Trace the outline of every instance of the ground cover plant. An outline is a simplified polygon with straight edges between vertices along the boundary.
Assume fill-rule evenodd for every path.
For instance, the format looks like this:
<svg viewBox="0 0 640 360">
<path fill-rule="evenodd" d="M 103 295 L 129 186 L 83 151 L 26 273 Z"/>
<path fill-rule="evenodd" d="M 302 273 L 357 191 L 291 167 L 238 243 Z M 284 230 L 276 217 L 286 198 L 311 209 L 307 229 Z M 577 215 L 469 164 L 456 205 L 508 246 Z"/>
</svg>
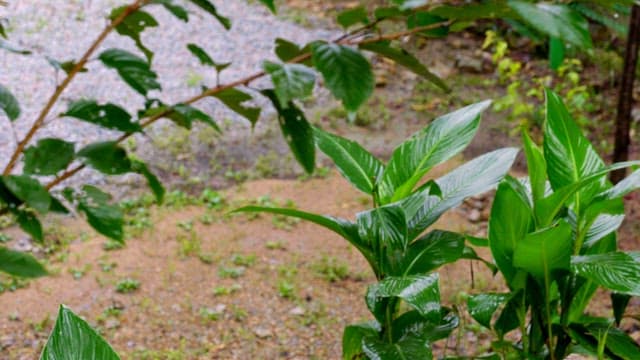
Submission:
<svg viewBox="0 0 640 360">
<path fill-rule="evenodd" d="M 17 140 L 0 182 L 0 213 L 7 214 L 35 239 L 42 241 L 43 231 L 38 218 L 50 212 L 67 214 L 74 207 L 96 231 L 121 243 L 124 238 L 124 213 L 103 190 L 91 185 L 54 191 L 55 187 L 88 166 L 109 176 L 133 172 L 145 176 L 159 203 L 164 199 L 164 188 L 148 166 L 126 150 L 120 143 L 164 117 L 189 130 L 196 120 L 220 130 L 212 118 L 194 106 L 194 102 L 211 96 L 255 125 L 262 110 L 250 102 L 260 96 L 268 99 L 275 110 L 283 135 L 299 163 L 309 174 L 315 167 L 315 146 L 325 153 L 353 185 L 371 198 L 374 208 L 358 214 L 355 222 L 315 215 L 291 209 L 248 207 L 241 211 L 263 211 L 310 220 L 341 234 L 364 255 L 378 281 L 367 290 L 366 303 L 375 320 L 345 328 L 344 357 L 392 358 L 431 357 L 430 343 L 447 337 L 458 324 L 458 314 L 440 302 L 437 267 L 463 258 L 480 260 L 505 275 L 511 294 L 480 294 L 471 298 L 469 308 L 483 326 L 504 302 L 504 309 L 493 329 L 499 338 L 491 349 L 504 356 L 562 358 L 574 351 L 625 358 L 637 350 L 624 334 L 616 331 L 608 319 L 582 318 L 582 313 L 598 285 L 614 289 L 617 322 L 630 295 L 637 295 L 638 279 L 623 272 L 637 270 L 637 254 L 615 252 L 613 233 L 622 220 L 620 198 L 637 186 L 636 173 L 614 188 L 604 180 L 607 172 L 632 163 L 605 167 L 569 118 L 559 99 L 549 92 L 547 98 L 544 152 L 524 135 L 531 180 L 528 185 L 505 176 L 518 151 L 504 148 L 479 157 L 438 179 L 424 180 L 430 169 L 463 151 L 478 130 L 480 114 L 490 102 L 477 103 L 441 117 L 397 148 L 386 166 L 356 143 L 310 126 L 298 101 L 311 95 L 320 74 L 330 92 L 341 101 L 351 119 L 374 90 L 374 75 L 365 51 L 390 59 L 447 91 L 449 86 L 402 48 L 401 38 L 412 35 L 437 36 L 464 29 L 469 21 L 507 16 L 520 31 L 523 23 L 549 39 L 551 67 L 563 62 L 565 45 L 591 47 L 584 6 L 509 1 L 506 13 L 496 11 L 499 2 L 487 2 L 478 7 L 444 5 L 427 9 L 424 1 L 396 1 L 369 14 L 363 7 L 351 9 L 338 15 L 338 23 L 345 28 L 345 35 L 331 41 L 322 40 L 300 46 L 283 39 L 276 40 L 277 61 L 264 61 L 263 70 L 233 82 L 204 88 L 200 94 L 175 104 L 165 104 L 153 95 L 162 88 L 152 67 L 153 51 L 142 43 L 140 35 L 145 29 L 159 24 L 144 7 L 161 6 L 181 20 L 188 21 L 189 11 L 175 1 L 140 1 L 112 10 L 106 27 L 80 60 L 49 61 L 60 72 L 66 74 L 24 138 Z M 147 100 L 134 116 L 118 105 L 87 99 L 74 99 L 62 115 L 122 132 L 115 140 L 98 142 L 76 150 L 76 145 L 61 138 L 34 139 L 44 124 L 57 118 L 49 113 L 68 85 L 84 68 L 106 36 L 113 31 L 132 39 L 143 56 L 120 49 L 106 49 L 96 57 L 105 67 L 115 70 L 125 83 Z M 520 196 L 530 190 L 527 202 L 530 217 L 510 225 L 495 204 L 488 240 L 467 237 L 462 234 L 437 230 L 423 234 L 445 211 L 458 205 L 464 198 L 491 189 L 499 183 L 497 200 L 512 204 L 507 185 Z M 101 353 L 100 358 L 118 358 L 114 351 L 82 320 L 62 305 L 55 329 L 41 356 L 55 359 L 75 351 L 81 358 Z M 42 276 L 47 272 L 31 255 L 0 247 L 0 270 L 13 275 L 28 277 Z M 12 123 L 21 114 L 17 99 L 6 88 L 0 87 L 0 107 Z M 201 47 L 190 42 L 186 48 L 203 64 L 211 67 L 219 74 L 231 65 L 218 63 Z M 232 24 L 208 1 L 190 1 L 228 30 Z M 523 340 L 510 346 L 503 338 L 514 323 L 503 324 L 499 319 L 514 319 L 516 314 Z M 479 258 L 470 245 L 490 245 L 496 264 Z M 141 284 L 132 278 L 118 284 L 118 292 L 134 292 Z M 187 257 L 199 252 L 196 242 L 185 238 L 181 255 Z M 273 88 L 250 89 L 251 81 L 269 75 Z M 402 24 L 402 31 L 385 32 L 378 26 L 386 21 Z M 505 240 L 500 226 L 523 231 Z M 615 266 L 611 273 L 597 265 L 606 260 Z M 539 258 L 523 256 L 531 250 L 542 251 Z M 290 286 L 282 286 L 281 295 L 291 294 Z M 562 244 L 553 243 L 547 238 L 565 238 Z M 260 1 L 275 12 L 273 1 Z M 0 43 L 8 51 L 26 52 Z M 192 223 L 178 224 L 188 233 Z M 525 245 L 513 241 L 523 236 Z M 222 268 L 231 277 L 241 276 Z M 246 259 L 237 257 L 234 262 L 244 263 Z M 550 188 L 544 185 L 548 174 Z"/>
</svg>

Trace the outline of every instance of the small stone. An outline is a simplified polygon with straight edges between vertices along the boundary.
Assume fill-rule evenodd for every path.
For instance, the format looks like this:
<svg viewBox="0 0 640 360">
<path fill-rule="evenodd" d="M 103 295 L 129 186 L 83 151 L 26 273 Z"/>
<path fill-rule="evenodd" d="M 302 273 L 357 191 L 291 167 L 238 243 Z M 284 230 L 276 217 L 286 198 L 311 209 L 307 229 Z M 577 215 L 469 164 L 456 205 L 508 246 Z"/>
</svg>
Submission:
<svg viewBox="0 0 640 360">
<path fill-rule="evenodd" d="M 0 338 L 0 349 L 5 349 L 15 344 L 15 339 L 11 336 L 4 336 Z"/>
<path fill-rule="evenodd" d="M 226 305 L 224 304 L 219 304 L 214 307 L 214 312 L 220 314 L 221 314 L 225 311 L 226 307 Z"/>
<path fill-rule="evenodd" d="M 119 327 L 120 326 L 120 322 L 116 319 L 108 319 L 105 323 L 105 327 L 108 329 L 114 329 Z"/>
<path fill-rule="evenodd" d="M 471 206 L 476 209 L 480 210 L 484 208 L 484 203 L 483 201 L 475 200 L 471 200 Z"/>
<path fill-rule="evenodd" d="M 467 216 L 467 219 L 472 222 L 475 223 L 480 221 L 481 219 L 481 212 L 477 209 L 474 209 L 470 210 Z"/>
<path fill-rule="evenodd" d="M 289 314 L 292 315 L 297 316 L 301 316 L 305 314 L 305 309 L 299 306 L 297 306 L 295 307 L 289 311 Z"/>
<path fill-rule="evenodd" d="M 127 347 L 130 348 L 134 348 L 136 345 L 137 344 L 133 341 L 128 341 L 127 343 Z"/>
<path fill-rule="evenodd" d="M 24 237 L 20 239 L 19 239 L 17 243 L 14 248 L 17 251 L 25 252 L 29 252 L 33 250 L 33 246 L 30 238 L 28 237 Z"/>
<path fill-rule="evenodd" d="M 179 304 L 173 304 L 171 307 L 171 309 L 175 312 L 181 312 L 181 308 Z"/>
<path fill-rule="evenodd" d="M 458 54 L 456 57 L 456 61 L 455 63 L 457 68 L 464 71 L 476 73 L 483 73 L 483 63 L 482 59 L 478 59 L 474 57 L 468 55 L 462 54 Z"/>
<path fill-rule="evenodd" d="M 253 330 L 254 333 L 258 338 L 263 339 L 267 338 L 272 336 L 272 332 L 268 329 L 263 327 L 255 327 Z"/>
</svg>

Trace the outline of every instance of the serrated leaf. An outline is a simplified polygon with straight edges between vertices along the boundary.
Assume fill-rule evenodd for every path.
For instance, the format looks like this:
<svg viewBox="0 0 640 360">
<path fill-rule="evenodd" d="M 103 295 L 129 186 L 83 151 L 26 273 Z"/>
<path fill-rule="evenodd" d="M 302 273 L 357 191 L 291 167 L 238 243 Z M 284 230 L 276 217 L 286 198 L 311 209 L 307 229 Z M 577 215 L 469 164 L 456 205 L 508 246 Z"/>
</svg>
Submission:
<svg viewBox="0 0 640 360">
<path fill-rule="evenodd" d="M 259 118 L 261 110 L 259 107 L 246 106 L 244 103 L 253 99 L 252 96 L 235 88 L 229 88 L 212 95 L 224 103 L 228 107 L 235 112 L 244 117 L 254 126 Z"/>
<path fill-rule="evenodd" d="M 14 276 L 29 278 L 33 278 L 47 275 L 47 272 L 43 266 L 30 254 L 11 250 L 5 247 L 0 247 L 0 271 Z"/>
<path fill-rule="evenodd" d="M 275 41 L 275 52 L 277 56 L 280 60 L 284 62 L 288 62 L 295 58 L 309 53 L 310 49 L 309 45 L 303 48 L 292 42 L 288 40 L 281 38 L 277 38 Z M 302 62 L 304 65 L 311 66 L 311 59 Z"/>
<path fill-rule="evenodd" d="M 281 108 L 286 109 L 289 103 L 293 100 L 306 98 L 312 95 L 313 90 L 315 83 L 315 73 L 309 68 L 300 64 L 281 64 L 265 61 L 263 64 L 264 71 L 269 74 L 274 85 L 276 94 L 278 98 Z"/>
<path fill-rule="evenodd" d="M 82 193 L 77 195 L 78 205 L 78 210 L 82 211 L 86 215 L 88 223 L 99 233 L 117 241 L 122 242 L 124 237 L 124 233 L 123 229 L 124 223 L 124 216 L 120 207 L 109 203 L 111 196 L 98 188 L 90 185 L 84 185 L 82 188 Z"/>
<path fill-rule="evenodd" d="M 384 165 L 375 157 L 356 142 L 326 132 L 318 128 L 314 128 L 314 133 L 317 147 L 333 161 L 341 174 L 352 184 L 357 188 L 367 194 L 372 195 L 376 181 L 381 175 L 384 169 Z"/>
<path fill-rule="evenodd" d="M 199 60 L 202 65 L 214 67 L 218 73 L 219 73 L 227 68 L 232 64 L 230 62 L 224 63 L 219 63 L 213 60 L 213 58 L 203 49 L 196 44 L 192 43 L 187 44 L 187 49 Z"/>
<path fill-rule="evenodd" d="M 0 108 L 7 116 L 11 121 L 15 121 L 19 116 L 21 112 L 19 104 L 17 100 L 11 92 L 7 88 L 0 84 Z"/>
<path fill-rule="evenodd" d="M 404 269 L 404 273 L 409 275 L 414 274 L 422 274 L 430 272 L 443 265 L 449 263 L 454 262 L 463 256 L 465 237 L 460 234 L 452 232 L 439 230 L 434 230 L 416 240 L 410 244 L 402 261 L 401 267 Z"/>
<path fill-rule="evenodd" d="M 491 329 L 491 321 L 493 316 L 500 306 L 509 298 L 509 294 L 487 293 L 486 294 L 472 295 L 467 300 L 467 307 L 471 316 L 479 323 L 486 328 Z"/>
<path fill-rule="evenodd" d="M 132 161 L 132 170 L 144 176 L 148 184 L 155 196 L 158 204 L 162 204 L 164 197 L 165 193 L 165 189 L 162 184 L 156 176 L 152 173 L 144 162 L 137 160 Z"/>
<path fill-rule="evenodd" d="M 213 120 L 210 116 L 198 109 L 190 105 L 182 104 L 177 104 L 171 107 L 172 111 L 165 116 L 174 122 L 178 125 L 187 129 L 191 129 L 193 121 L 199 121 L 210 126 L 219 133 L 222 132 L 218 126 Z"/>
<path fill-rule="evenodd" d="M 345 10 L 341 12 L 337 15 L 336 19 L 339 25 L 346 29 L 358 23 L 365 24 L 369 23 L 368 19 L 368 15 L 365 6 L 358 6 L 353 8 Z"/>
<path fill-rule="evenodd" d="M 102 105 L 98 104 L 95 100 L 79 100 L 70 104 L 67 110 L 63 115 L 71 117 L 110 129 L 117 130 L 128 133 L 137 132 L 142 130 L 141 126 L 137 123 L 132 122 L 132 117 L 128 112 L 119 106 L 109 103 Z"/>
<path fill-rule="evenodd" d="M 523 1 L 509 0 L 506 4 L 518 14 L 521 20 L 539 32 L 584 49 L 592 47 L 592 43 L 587 20 L 569 6 L 561 4 L 553 4 L 545 2 L 541 2 L 533 4 Z"/>
<path fill-rule="evenodd" d="M 8 175 L 2 177 L 2 180 L 7 189 L 19 199 L 23 201 L 31 208 L 42 214 L 46 214 L 50 208 L 51 202 L 51 197 L 48 191 L 35 179 L 25 175 Z"/>
<path fill-rule="evenodd" d="M 286 108 L 280 107 L 280 101 L 273 90 L 263 90 L 262 93 L 270 99 L 277 111 L 281 130 L 284 137 L 295 157 L 307 173 L 311 174 L 315 167 L 315 145 L 313 135 L 313 130 L 306 118 L 304 114 L 293 102 L 289 102 Z"/>
<path fill-rule="evenodd" d="M 38 140 L 37 145 L 28 147 L 24 151 L 24 173 L 36 175 L 54 175 L 68 166 L 74 160 L 74 144 L 57 138 L 47 138 Z"/>
<path fill-rule="evenodd" d="M 358 51 L 346 46 L 329 43 L 315 43 L 312 47 L 312 56 L 314 65 L 323 76 L 327 87 L 336 98 L 342 101 L 345 109 L 354 114 L 360 106 L 369 98 L 373 91 L 375 83 L 374 76 L 369 61 Z"/>
<path fill-rule="evenodd" d="M 172 0 L 153 0 L 149 3 L 156 4 L 160 4 L 164 6 L 167 11 L 168 11 L 181 21 L 188 22 L 189 20 L 188 11 L 183 7 L 172 2 Z"/>
<path fill-rule="evenodd" d="M 142 10 L 137 10 L 132 12 L 119 23 L 114 29 L 121 35 L 129 37 L 134 41 L 136 45 L 145 55 L 149 63 L 151 63 L 153 55 L 152 51 L 145 47 L 141 40 L 140 35 L 146 28 L 157 27 L 158 23 L 153 16 Z M 122 13 L 128 9 L 127 5 L 113 9 L 109 17 L 112 21 L 119 17 Z"/>
<path fill-rule="evenodd" d="M 592 281 L 597 284 L 608 289 L 621 293 L 636 296 L 640 296 L 640 263 L 626 253 L 620 252 L 609 252 L 611 253 L 577 256 L 571 257 L 571 270 L 577 275 Z"/>
<path fill-rule="evenodd" d="M 115 69 L 123 80 L 135 90 L 146 97 L 148 91 L 155 90 L 161 90 L 161 86 L 157 81 L 157 74 L 152 71 L 148 63 L 143 59 L 133 54 L 121 49 L 108 49 L 100 54 L 99 58 L 105 66 Z"/>
<path fill-rule="evenodd" d="M 383 173 L 379 186 L 380 202 L 384 204 L 400 200 L 411 194 L 415 187 L 424 175 L 435 166 L 451 158 L 463 150 L 473 138 L 478 128 L 480 121 L 480 115 L 490 104 L 490 100 L 474 104 L 437 118 L 428 126 L 414 135 L 395 149 L 389 162 Z"/>
<path fill-rule="evenodd" d="M 210 1 L 206 0 L 188 0 L 192 3 L 196 5 L 211 15 L 218 20 L 221 25 L 228 31 L 231 27 L 231 21 L 226 17 L 219 14 L 216 7 Z"/>
<path fill-rule="evenodd" d="M 414 73 L 424 78 L 439 87 L 446 92 L 450 92 L 450 89 L 443 80 L 433 73 L 414 56 L 405 50 L 401 48 L 392 47 L 388 42 L 378 42 L 376 43 L 366 43 L 359 45 L 360 49 L 370 51 L 390 59 Z"/>
<path fill-rule="evenodd" d="M 126 173 L 131 171 L 131 162 L 127 155 L 126 150 L 118 145 L 115 141 L 109 141 L 90 144 L 78 151 L 77 156 L 83 159 L 86 164 L 107 175 L 117 175 Z"/>
<path fill-rule="evenodd" d="M 81 359 L 120 360 L 120 358 L 106 341 L 85 321 L 73 313 L 70 309 L 61 304 L 55 326 L 40 356 L 40 360 Z"/>
</svg>

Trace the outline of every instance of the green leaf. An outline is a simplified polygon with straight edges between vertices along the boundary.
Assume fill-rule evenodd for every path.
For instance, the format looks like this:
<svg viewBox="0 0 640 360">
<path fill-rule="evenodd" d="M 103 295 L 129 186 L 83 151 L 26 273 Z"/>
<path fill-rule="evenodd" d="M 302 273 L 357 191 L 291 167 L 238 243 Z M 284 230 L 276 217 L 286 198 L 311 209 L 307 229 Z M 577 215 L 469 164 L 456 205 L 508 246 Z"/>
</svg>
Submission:
<svg viewBox="0 0 640 360">
<path fill-rule="evenodd" d="M 5 247 L 0 247 L 0 271 L 11 275 L 20 277 L 33 278 L 47 275 L 47 272 L 43 266 L 31 255 L 27 253 L 11 250 Z"/>
<path fill-rule="evenodd" d="M 61 70 L 65 72 L 68 76 L 71 72 L 77 65 L 77 64 L 74 60 L 70 60 L 61 62 L 49 57 L 46 57 L 46 59 L 49 63 L 51 65 L 57 70 Z M 84 67 L 77 71 L 80 72 L 86 72 L 89 70 L 85 67 Z"/>
<path fill-rule="evenodd" d="M 376 7 L 374 10 L 374 16 L 376 20 L 382 20 L 390 18 L 398 17 L 403 15 L 403 11 L 401 11 L 398 7 L 392 6 L 388 7 Z"/>
<path fill-rule="evenodd" d="M 577 256 L 571 257 L 571 270 L 577 275 L 592 281 L 601 286 L 619 293 L 636 296 L 640 296 L 640 263 L 628 254 L 621 252 L 609 252 L 611 253 Z"/>
<path fill-rule="evenodd" d="M 546 284 L 545 288 L 548 292 L 554 271 L 569 270 L 570 264 L 570 260 L 573 249 L 571 226 L 566 221 L 562 221 L 557 225 L 548 227 L 526 235 L 517 242 L 513 257 L 513 265 L 517 268 L 523 269 L 530 274 L 541 284 Z"/>
<path fill-rule="evenodd" d="M 521 20 L 539 32 L 584 49 L 592 47 L 592 43 L 587 20 L 583 18 L 580 14 L 567 5 L 555 4 L 541 2 L 534 4 L 523 1 L 509 0 L 506 4 L 518 14 Z"/>
<path fill-rule="evenodd" d="M 374 76 L 369 62 L 361 53 L 354 49 L 346 46 L 329 43 L 315 43 L 312 47 L 312 56 L 314 65 L 323 76 L 327 87 L 336 98 L 341 100 L 346 110 L 351 113 L 355 113 L 360 106 L 369 98 L 373 91 L 375 83 Z"/>
<path fill-rule="evenodd" d="M 124 225 L 123 214 L 119 206 L 110 204 L 111 196 L 98 188 L 90 185 L 84 185 L 82 188 L 82 193 L 77 196 L 78 204 L 78 210 L 84 212 L 90 225 L 99 233 L 117 241 L 122 242 L 124 237 L 123 226 Z"/>
<path fill-rule="evenodd" d="M 54 175 L 68 166 L 74 160 L 74 144 L 57 138 L 47 138 L 45 139 L 40 139 L 35 146 L 31 146 L 25 149 L 24 154 L 24 173 L 36 175 Z"/>
<path fill-rule="evenodd" d="M 315 83 L 315 73 L 309 68 L 300 64 L 281 64 L 265 61 L 263 64 L 264 71 L 270 75 L 275 88 L 275 94 L 277 95 L 281 108 L 286 109 L 289 102 L 295 99 L 301 99 L 306 98 L 312 95 L 313 90 Z"/>
<path fill-rule="evenodd" d="M 433 73 L 414 56 L 403 49 L 390 46 L 389 42 L 377 42 L 375 43 L 366 43 L 359 45 L 359 49 L 370 51 L 385 57 L 406 68 L 412 72 L 424 78 L 439 87 L 446 92 L 450 92 L 451 90 L 442 79 Z"/>
<path fill-rule="evenodd" d="M 526 190 L 522 184 L 517 180 L 508 175 L 499 185 L 496 193 L 494 199 L 489 220 L 488 230 L 489 234 L 489 245 L 495 262 L 509 285 L 516 273 L 516 269 L 513 265 L 513 255 L 518 242 L 534 229 L 534 221 L 533 212 L 527 197 Z"/>
<path fill-rule="evenodd" d="M 628 176 L 611 188 L 605 191 L 597 196 L 598 199 L 611 199 L 620 198 L 635 190 L 640 189 L 640 170 L 635 170 L 632 174 Z"/>
<path fill-rule="evenodd" d="M 8 175 L 2 177 L 2 180 L 7 189 L 19 199 L 23 201 L 31 208 L 42 214 L 46 214 L 50 208 L 51 202 L 51 197 L 46 189 L 35 179 L 25 175 Z"/>
<path fill-rule="evenodd" d="M 161 86 L 157 81 L 157 74 L 152 71 L 148 63 L 143 59 L 129 52 L 119 49 L 108 49 L 100 54 L 99 58 L 105 66 L 115 69 L 123 80 L 135 90 L 146 97 L 148 91 L 155 90 L 161 90 Z"/>
<path fill-rule="evenodd" d="M 162 184 L 156 176 L 152 173 L 144 162 L 136 160 L 132 161 L 132 170 L 144 176 L 148 184 L 155 196 L 158 204 L 162 204 L 164 197 L 165 193 L 165 189 Z"/>
<path fill-rule="evenodd" d="M 533 141 L 530 137 L 527 131 L 523 128 L 522 135 L 522 141 L 524 146 L 524 150 L 526 158 L 529 177 L 534 204 L 544 197 L 546 189 L 547 177 L 546 163 L 544 157 L 543 151 Z"/>
<path fill-rule="evenodd" d="M 284 62 L 288 62 L 293 59 L 302 55 L 306 52 L 296 44 L 283 38 L 277 38 L 275 41 L 275 52 L 277 56 L 280 60 Z"/>
<path fill-rule="evenodd" d="M 408 10 L 418 8 L 426 5 L 430 2 L 427 0 L 393 0 L 390 2 L 397 4 L 401 10 Z"/>
<path fill-rule="evenodd" d="M 210 116 L 198 109 L 192 106 L 184 104 L 176 104 L 169 109 L 173 110 L 165 116 L 178 125 L 187 129 L 191 129 L 193 121 L 199 121 L 208 125 L 219 133 L 221 133 L 220 129 Z"/>
<path fill-rule="evenodd" d="M 192 54 L 198 58 L 202 65 L 214 67 L 218 73 L 219 73 L 227 68 L 232 64 L 230 62 L 226 63 L 219 63 L 215 62 L 207 52 L 203 49 L 197 45 L 193 43 L 188 43 L 187 48 Z"/>
<path fill-rule="evenodd" d="M 485 294 L 473 295 L 468 298 L 467 303 L 467 307 L 471 316 L 479 323 L 486 328 L 491 329 L 491 321 L 493 316 L 499 307 L 509 298 L 509 294 L 487 293 Z"/>
<path fill-rule="evenodd" d="M 445 23 L 446 19 L 434 14 L 430 12 L 422 11 L 411 13 L 411 15 L 407 18 L 407 25 L 408 29 L 413 29 L 419 27 L 434 25 L 439 23 L 443 23 L 442 25 L 436 28 L 431 29 L 422 31 L 417 34 L 429 37 L 442 37 L 446 36 L 449 32 L 449 25 Z"/>
<path fill-rule="evenodd" d="M 604 168 L 604 163 L 588 140 L 582 133 L 571 117 L 558 95 L 546 89 L 546 118 L 544 136 L 544 153 L 551 186 L 555 190 L 574 183 Z M 606 180 L 603 175 L 602 181 L 588 186 L 577 193 L 576 206 L 588 202 L 598 190 L 602 190 Z"/>
<path fill-rule="evenodd" d="M 274 0 L 259 0 L 261 3 L 268 7 L 270 11 L 274 14 L 276 14 L 277 11 L 276 6 Z"/>
<path fill-rule="evenodd" d="M 260 117 L 260 108 L 243 105 L 244 103 L 253 99 L 252 96 L 235 88 L 228 88 L 211 96 L 215 97 L 224 103 L 228 107 L 235 112 L 249 120 L 253 127 Z"/>
<path fill-rule="evenodd" d="M 315 167 L 315 145 L 313 137 L 313 129 L 306 119 L 304 114 L 293 102 L 289 102 L 288 107 L 282 108 L 274 90 L 263 90 L 262 93 L 270 99 L 278 113 L 278 118 L 281 130 L 284 137 L 297 160 L 303 167 L 307 173 L 311 174 Z"/>
<path fill-rule="evenodd" d="M 106 341 L 85 321 L 73 313 L 70 309 L 61 304 L 55 326 L 40 356 L 40 360 L 81 359 L 120 360 L 120 358 Z"/>
<path fill-rule="evenodd" d="M 126 150 L 118 145 L 116 141 L 107 141 L 90 144 L 80 150 L 77 154 L 86 164 L 107 175 L 117 175 L 126 173 L 131 171 L 131 162 L 127 155 Z"/>
<path fill-rule="evenodd" d="M 42 226 L 40 222 L 36 216 L 32 212 L 23 210 L 17 210 L 13 211 L 16 216 L 16 219 L 21 229 L 33 237 L 37 242 L 42 243 L 44 239 Z"/>
<path fill-rule="evenodd" d="M 549 42 L 549 56 L 550 66 L 552 70 L 557 70 L 563 62 L 565 58 L 565 47 L 563 42 L 559 38 L 552 37 Z"/>
<path fill-rule="evenodd" d="M 211 15 L 218 20 L 223 27 L 228 31 L 231 27 L 231 22 L 228 18 L 223 16 L 219 14 L 215 6 L 210 1 L 206 0 L 188 0 L 192 3 L 196 5 Z"/>
<path fill-rule="evenodd" d="M 460 234 L 452 232 L 439 230 L 434 230 L 414 241 L 409 246 L 401 266 L 404 270 L 405 274 L 423 274 L 432 271 L 445 264 L 454 262 L 462 257 L 465 243 L 465 237 Z"/>
<path fill-rule="evenodd" d="M 614 317 L 617 326 L 619 326 L 621 322 L 627 307 L 631 298 L 631 296 L 625 294 L 611 293 L 610 295 Z"/>
<path fill-rule="evenodd" d="M 390 252 L 392 256 L 395 251 L 405 251 L 408 245 L 406 220 L 404 212 L 401 207 L 394 205 L 387 205 L 358 213 L 356 216 L 356 222 L 358 226 L 358 232 L 361 238 L 366 240 L 378 254 L 378 256 L 383 256 L 382 251 Z"/>
<path fill-rule="evenodd" d="M 614 327 L 607 322 L 596 322 L 586 326 L 589 333 L 597 339 L 605 339 L 605 348 L 621 359 L 627 359 L 629 360 L 637 358 L 638 354 L 640 354 L 640 345 L 632 338 L 622 330 Z"/>
<path fill-rule="evenodd" d="M 380 339 L 377 337 L 367 337 L 363 339 L 363 350 L 369 360 L 403 360 L 416 359 L 431 360 L 433 357 L 430 345 L 425 340 L 409 336 L 397 342 L 392 344 Z"/>
<path fill-rule="evenodd" d="M 181 21 L 188 22 L 189 20 L 188 11 L 183 7 L 179 5 L 174 4 L 172 0 L 153 0 L 149 3 L 154 4 L 160 4 L 164 6 L 167 11 L 168 11 Z"/>
<path fill-rule="evenodd" d="M 4 112 L 11 121 L 15 121 L 19 116 L 21 112 L 19 104 L 17 100 L 11 92 L 7 88 L 0 84 L 0 110 L 4 111 Z"/>
<path fill-rule="evenodd" d="M 63 115 L 76 118 L 105 128 L 117 130 L 128 133 L 138 132 L 142 130 L 140 125 L 131 121 L 132 117 L 126 110 L 116 105 L 109 103 L 100 106 L 95 100 L 79 100 L 70 104 L 68 110 Z"/>
<path fill-rule="evenodd" d="M 496 186 L 509 170 L 517 154 L 518 150 L 514 148 L 504 148 L 487 153 L 474 159 L 436 180 L 442 195 L 431 195 L 429 189 L 414 194 L 400 202 L 407 216 L 410 236 L 408 238 L 413 238 L 421 233 L 425 229 L 436 221 L 445 211 L 460 204 L 462 200 L 470 196 L 485 192 Z"/>
<path fill-rule="evenodd" d="M 459 325 L 459 318 L 452 312 L 442 308 L 439 321 L 434 321 L 426 320 L 418 311 L 414 310 L 406 311 L 395 319 L 392 324 L 393 330 L 393 340 L 400 340 L 409 337 L 425 340 L 431 343 L 448 338 L 451 334 Z"/>
<path fill-rule="evenodd" d="M 356 142 L 326 132 L 318 128 L 314 128 L 314 132 L 316 143 L 319 149 L 333 161 L 340 172 L 346 179 L 358 189 L 369 195 L 373 194 L 375 184 L 377 180 L 381 175 L 384 169 L 384 165 L 376 158 Z"/>
<path fill-rule="evenodd" d="M 514 293 L 511 293 L 502 311 L 494 324 L 494 328 L 499 337 L 501 338 L 510 331 L 516 329 L 519 325 L 521 321 L 525 321 L 525 319 L 519 319 L 519 310 L 524 304 L 524 290 L 520 290 Z"/>
<path fill-rule="evenodd" d="M 435 166 L 451 158 L 463 150 L 473 138 L 478 128 L 480 120 L 480 115 L 490 104 L 490 100 L 474 104 L 437 118 L 428 126 L 414 135 L 395 149 L 389 162 L 383 173 L 379 186 L 380 200 L 382 204 L 400 200 L 409 195 L 424 175 Z"/>
<path fill-rule="evenodd" d="M 463 5 L 443 5 L 437 6 L 430 11 L 431 14 L 439 16 L 448 19 L 466 22 L 489 18 L 490 19 L 497 19 L 513 17 L 513 13 L 509 8 L 499 1 L 487 1 L 480 3 L 463 3 Z"/>
<path fill-rule="evenodd" d="M 363 338 L 376 336 L 380 330 L 380 326 L 376 321 L 369 322 L 350 325 L 347 325 L 344 329 L 342 341 L 342 360 L 352 360 L 359 359 L 363 355 L 362 344 Z"/>
<path fill-rule="evenodd" d="M 438 283 L 439 277 L 437 273 L 432 274 L 404 276 L 400 277 L 394 276 L 387 276 L 382 281 L 377 284 L 373 285 L 375 289 L 374 293 L 376 298 L 390 298 L 397 297 L 403 300 L 417 311 L 426 319 L 433 322 L 439 321 L 441 308 L 439 287 Z"/>
<path fill-rule="evenodd" d="M 358 6 L 353 8 L 345 10 L 341 12 L 337 15 L 336 19 L 339 25 L 346 29 L 358 23 L 367 24 L 369 23 L 368 19 L 368 15 L 365 6 Z"/>
<path fill-rule="evenodd" d="M 141 10 L 137 10 L 132 12 L 119 23 L 114 29 L 121 35 L 129 37 L 134 41 L 136 45 L 145 55 L 150 63 L 152 60 L 153 52 L 144 46 L 141 40 L 140 35 L 146 28 L 158 26 L 158 22 L 147 12 Z M 118 18 L 122 13 L 128 9 L 127 5 L 113 9 L 109 17 L 112 21 Z"/>
</svg>

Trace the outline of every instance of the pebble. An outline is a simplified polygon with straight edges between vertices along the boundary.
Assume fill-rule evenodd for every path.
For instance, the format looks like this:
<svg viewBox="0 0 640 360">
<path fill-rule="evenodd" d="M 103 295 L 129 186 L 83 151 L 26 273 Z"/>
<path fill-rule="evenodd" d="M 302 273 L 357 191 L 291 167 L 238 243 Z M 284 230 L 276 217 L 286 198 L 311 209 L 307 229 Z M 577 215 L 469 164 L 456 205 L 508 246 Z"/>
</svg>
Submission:
<svg viewBox="0 0 640 360">
<path fill-rule="evenodd" d="M 254 333 L 258 338 L 263 339 L 268 338 L 272 336 L 272 334 L 271 330 L 268 329 L 263 327 L 257 327 L 253 328 L 253 330 Z"/>
<path fill-rule="evenodd" d="M 0 349 L 5 349 L 15 344 L 15 338 L 7 335 L 0 338 Z"/>
<path fill-rule="evenodd" d="M 297 306 L 295 307 L 289 311 L 289 314 L 292 315 L 297 316 L 301 316 L 305 314 L 305 309 L 299 306 Z"/>
<path fill-rule="evenodd" d="M 478 222 L 481 220 L 482 216 L 481 212 L 477 209 L 476 210 L 475 208 L 470 210 L 467 216 L 468 220 L 474 223 Z"/>
</svg>

